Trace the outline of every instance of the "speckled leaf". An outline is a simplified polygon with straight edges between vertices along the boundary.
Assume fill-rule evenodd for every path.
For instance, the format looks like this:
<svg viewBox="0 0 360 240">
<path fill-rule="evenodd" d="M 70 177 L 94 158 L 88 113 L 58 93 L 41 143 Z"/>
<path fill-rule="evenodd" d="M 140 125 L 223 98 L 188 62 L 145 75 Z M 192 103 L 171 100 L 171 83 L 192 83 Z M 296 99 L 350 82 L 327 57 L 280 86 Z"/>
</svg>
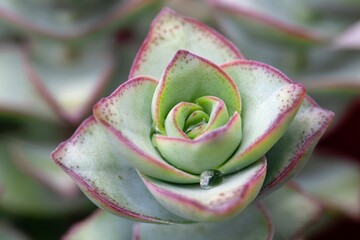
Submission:
<svg viewBox="0 0 360 240">
<path fill-rule="evenodd" d="M 306 97 L 303 102 L 296 116 L 283 136 L 266 155 L 269 163 L 267 173 L 261 193 L 261 194 L 266 193 L 271 189 L 273 190 L 278 188 L 295 175 L 305 164 L 309 155 L 310 155 L 321 136 L 322 136 L 329 125 L 333 117 L 333 113 L 318 106 L 310 97 Z"/>
<path fill-rule="evenodd" d="M 14 141 L 10 146 L 10 153 L 13 160 L 17 167 L 26 174 L 27 174 L 35 180 L 39 181 L 43 185 L 48 187 L 62 197 L 70 199 L 78 195 L 78 189 L 76 185 L 72 179 L 65 173 L 51 160 L 50 155 L 51 151 L 56 147 L 49 144 L 48 145 L 44 144 L 41 145 L 34 142 L 30 143 L 21 141 Z"/>
<path fill-rule="evenodd" d="M 289 79 L 281 72 L 265 64 L 253 61 L 243 60 L 238 60 L 221 66 L 232 78 L 238 87 L 243 103 L 242 117 L 243 127 L 242 133 L 243 137 L 240 145 L 233 155 L 224 165 L 218 169 L 224 173 L 230 173 L 242 168 L 255 161 L 265 154 L 277 141 L 283 134 L 293 119 L 305 95 L 305 90 L 302 85 L 293 82 Z"/>
<path fill-rule="evenodd" d="M 188 225 L 176 225 L 166 226 L 141 223 L 135 226 L 135 234 L 134 239 L 149 240 L 155 239 L 160 240 L 166 240 L 170 239 L 175 240 L 186 240 L 190 239 L 195 240 L 217 240 L 221 239 L 232 240 L 244 239 L 249 240 L 272 240 L 274 232 L 271 221 L 262 207 L 255 206 L 249 207 L 242 213 L 234 218 L 225 221 L 214 223 L 200 223 Z"/>
<path fill-rule="evenodd" d="M 62 240 L 97 240 L 101 239 L 112 240 L 127 240 L 132 239 L 133 231 L 133 226 L 134 222 L 128 220 L 105 212 L 98 210 L 86 219 L 73 225 L 67 233 L 63 236 Z"/>
<path fill-rule="evenodd" d="M 313 198 L 304 192 L 295 185 L 293 184 L 288 184 L 277 191 L 266 197 L 263 201 L 264 204 L 269 213 L 271 219 L 274 225 L 275 231 L 275 239 L 281 240 L 294 239 L 301 236 L 301 233 L 318 219 L 324 211 L 323 206 Z"/>
<path fill-rule="evenodd" d="M 339 211 L 347 215 L 356 219 L 360 219 L 360 165 L 352 160 L 328 154 L 313 154 L 312 159 L 300 174 L 294 180 L 303 188 L 314 196 L 328 207 L 337 211 Z"/>
<path fill-rule="evenodd" d="M 164 160 L 154 147 L 150 137 L 153 131 L 152 127 L 151 108 L 151 100 L 157 84 L 156 80 L 146 77 L 137 77 L 128 81 L 123 84 L 108 97 L 101 100 L 94 108 L 94 114 L 100 124 L 104 125 L 110 138 L 110 143 L 120 156 L 124 156 L 126 160 L 141 172 L 150 176 L 167 181 L 181 183 L 192 183 L 199 182 L 198 176 L 192 175 L 175 168 Z"/>
<path fill-rule="evenodd" d="M 4 192 L 0 199 L 0 211 L 1 211 L 22 216 L 57 216 L 72 212 L 82 211 L 89 207 L 88 200 L 82 196 L 78 196 L 70 198 L 59 195 L 52 191 L 50 189 L 23 172 L 14 164 L 10 154 L 9 144 L 1 139 L 0 146 L 0 182 L 4 188 Z"/>
<path fill-rule="evenodd" d="M 0 80 L 0 110 L 4 113 L 12 113 L 43 118 L 49 120 L 56 121 L 56 115 L 43 98 L 42 98 L 32 82 L 25 73 L 26 66 L 27 62 L 25 60 L 25 49 L 14 45 L 2 45 L 0 48 L 0 67 L 1 71 Z"/>
<path fill-rule="evenodd" d="M 186 221 L 170 213 L 158 204 L 148 191 L 138 176 L 134 168 L 129 165 L 122 155 L 114 152 L 108 138 L 100 125 L 91 117 L 83 123 L 69 140 L 61 144 L 52 154 L 53 160 L 69 174 L 77 183 L 82 190 L 95 204 L 104 209 L 115 214 L 140 221 L 157 222 L 163 223 L 170 222 L 183 222 Z"/>
<path fill-rule="evenodd" d="M 190 220 L 205 222 L 225 220 L 234 216 L 240 212 L 251 203 L 258 193 L 263 182 L 266 172 L 266 159 L 264 158 L 248 167 L 237 172 L 231 175 L 226 175 L 224 181 L 219 185 L 209 189 L 205 190 L 198 185 L 183 185 L 173 184 L 154 179 L 141 174 L 140 175 L 143 181 L 149 190 L 157 200 L 161 204 L 170 211 L 177 215 Z"/>
<path fill-rule="evenodd" d="M 183 49 L 203 57 L 217 64 L 220 64 L 243 57 L 233 44 L 209 27 L 195 20 L 178 15 L 166 7 L 152 22 L 150 31 L 135 59 L 130 73 L 130 77 L 141 75 L 148 75 L 160 79 L 166 67 L 177 51 Z"/>
<path fill-rule="evenodd" d="M 34 4 L 33 1 L 28 2 L 8 0 L 3 0 L 0 4 L 0 17 L 8 24 L 16 27 L 23 31 L 29 31 L 49 37 L 64 40 L 71 40 L 84 37 L 91 34 L 120 25 L 140 11 L 156 3 L 156 0 L 122 0 L 112 1 L 111 5 L 104 9 L 99 8 L 95 8 L 97 12 L 88 15 L 91 16 L 82 16 L 76 12 L 52 5 L 41 3 Z M 82 10 L 86 9 L 90 11 L 85 5 Z"/>
<path fill-rule="evenodd" d="M 59 42 L 41 41 L 38 39 L 37 44 L 32 48 L 34 52 L 27 69 L 30 78 L 37 83 L 36 85 L 39 90 L 60 116 L 64 120 L 73 124 L 80 122 L 89 111 L 95 100 L 102 91 L 111 78 L 114 70 L 114 57 L 110 52 L 105 42 L 98 38 L 96 42 L 90 41 L 80 47 L 67 45 Z"/>
</svg>

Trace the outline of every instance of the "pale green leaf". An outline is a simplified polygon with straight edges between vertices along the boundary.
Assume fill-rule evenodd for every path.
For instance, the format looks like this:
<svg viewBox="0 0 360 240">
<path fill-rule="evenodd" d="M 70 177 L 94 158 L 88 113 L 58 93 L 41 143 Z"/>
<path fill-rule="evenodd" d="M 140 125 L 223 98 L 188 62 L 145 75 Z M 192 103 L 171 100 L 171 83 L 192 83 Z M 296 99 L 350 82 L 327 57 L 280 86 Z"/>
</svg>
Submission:
<svg viewBox="0 0 360 240">
<path fill-rule="evenodd" d="M 186 221 L 170 213 L 160 205 L 150 194 L 138 176 L 134 168 L 129 165 L 126 159 L 115 151 L 101 125 L 96 122 L 94 118 L 89 118 L 82 124 L 71 138 L 59 146 L 52 155 L 52 158 L 74 179 L 85 194 L 98 206 L 114 214 L 140 221 L 156 222 L 160 223 L 175 222 L 183 222 Z"/>
<path fill-rule="evenodd" d="M 183 185 L 173 184 L 154 179 L 140 174 L 144 183 L 155 198 L 167 209 L 177 215 L 190 220 L 205 222 L 214 221 L 219 221 L 227 219 L 234 216 L 246 208 L 253 200 L 257 195 L 263 182 L 266 172 L 266 159 L 264 158 L 248 167 L 233 174 L 224 176 L 224 182 L 207 190 L 201 188 L 200 185 Z"/>
</svg>

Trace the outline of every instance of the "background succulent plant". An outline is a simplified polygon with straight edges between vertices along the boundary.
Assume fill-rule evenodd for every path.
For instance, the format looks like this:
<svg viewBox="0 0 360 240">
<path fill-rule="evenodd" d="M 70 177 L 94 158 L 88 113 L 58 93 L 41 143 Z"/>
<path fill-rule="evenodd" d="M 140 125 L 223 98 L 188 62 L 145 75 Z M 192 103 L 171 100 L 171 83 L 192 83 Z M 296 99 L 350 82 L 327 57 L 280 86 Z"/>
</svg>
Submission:
<svg viewBox="0 0 360 240">
<path fill-rule="evenodd" d="M 357 19 L 359 6 L 356 1 L 333 1 L 317 5 L 309 1 L 302 5 L 312 14 L 305 17 L 310 21 L 317 21 L 329 26 L 338 26 L 324 41 L 306 43 L 301 39 L 282 38 L 280 45 L 277 39 L 265 34 L 260 44 L 255 44 L 255 38 L 249 43 L 246 36 L 254 37 L 250 29 L 243 27 L 236 17 L 251 19 L 222 6 L 241 1 L 207 1 L 203 0 L 189 1 L 130 1 L 78 1 L 69 5 L 59 4 L 55 1 L 16 1 L 7 0 L 0 3 L 1 74 L 0 83 L 0 232 L 21 239 L 27 239 L 9 224 L 13 224 L 35 239 L 43 239 L 62 235 L 71 223 L 87 215 L 90 203 L 77 191 L 73 182 L 67 178 L 50 161 L 49 154 L 58 142 L 68 138 L 78 123 L 88 115 L 91 107 L 98 97 L 104 96 L 119 85 L 127 76 L 133 58 L 148 29 L 149 23 L 161 5 L 169 5 L 179 12 L 202 20 L 231 37 L 248 59 L 256 59 L 276 66 L 296 81 L 303 81 L 311 95 L 320 103 L 338 114 L 334 128 L 320 144 L 320 149 L 331 150 L 332 155 L 324 155 L 322 151 L 313 156 L 308 166 L 299 177 L 299 185 L 287 187 L 269 195 L 272 199 L 266 201 L 276 229 L 276 237 L 286 239 L 313 233 L 305 227 L 317 219 L 330 220 L 343 219 L 348 216 L 347 225 L 354 225 L 359 217 L 359 166 L 353 161 L 347 161 L 348 156 L 360 158 L 355 138 L 349 139 L 360 131 L 356 124 L 358 104 L 358 83 L 357 63 L 359 44 L 356 40 L 356 25 L 351 26 Z M 98 212 L 88 220 L 75 226 L 66 236 L 70 238 L 83 234 L 87 240 L 94 233 L 111 235 L 120 219 Z M 282 4 L 276 11 L 281 15 L 281 10 L 291 14 L 296 5 L 285 2 L 273 1 L 273 5 Z M 289 14 L 279 21 L 305 26 Z M 293 206 L 297 202 L 306 207 L 302 215 Z M 285 212 L 292 219 L 285 223 L 281 217 Z M 39 223 L 47 226 L 48 233 L 36 227 Z M 276 201 L 290 207 L 276 208 Z M 262 231 L 265 235 L 274 230 L 264 227 Z M 262 8 L 262 14 L 266 15 L 271 8 Z M 318 181 L 320 185 L 312 185 L 312 181 Z M 30 15 L 29 9 L 38 10 Z M 321 193 L 316 188 L 327 189 Z M 254 216 L 262 216 L 255 210 Z M 342 155 L 334 155 L 334 150 Z M 331 156 L 331 164 L 326 164 Z M 278 32 L 275 26 L 271 31 Z M 236 34 L 242 29 L 242 35 Z M 144 227 L 135 225 L 135 229 Z M 312 194 L 304 193 L 304 189 Z M 84 212 L 79 216 L 79 210 Z"/>
</svg>

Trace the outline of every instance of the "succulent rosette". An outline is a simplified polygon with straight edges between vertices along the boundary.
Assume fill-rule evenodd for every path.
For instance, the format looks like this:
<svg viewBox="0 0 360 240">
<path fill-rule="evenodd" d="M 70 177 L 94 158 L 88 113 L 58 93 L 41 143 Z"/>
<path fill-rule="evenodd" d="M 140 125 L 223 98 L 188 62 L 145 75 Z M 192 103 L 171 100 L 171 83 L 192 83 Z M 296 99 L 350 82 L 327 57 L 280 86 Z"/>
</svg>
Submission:
<svg viewBox="0 0 360 240">
<path fill-rule="evenodd" d="M 245 59 L 232 43 L 210 28 L 192 19 L 180 16 L 166 7 L 153 21 L 149 33 L 135 59 L 128 80 L 120 86 L 108 97 L 102 99 L 93 107 L 93 116 L 84 121 L 70 139 L 60 145 L 52 154 L 52 158 L 75 180 L 86 195 L 98 206 L 115 214 L 140 221 L 164 223 L 204 222 L 226 220 L 238 214 L 257 198 L 281 186 L 300 169 L 331 121 L 333 113 L 321 108 L 307 95 L 303 86 L 292 81 L 278 70 L 266 64 Z"/>
</svg>

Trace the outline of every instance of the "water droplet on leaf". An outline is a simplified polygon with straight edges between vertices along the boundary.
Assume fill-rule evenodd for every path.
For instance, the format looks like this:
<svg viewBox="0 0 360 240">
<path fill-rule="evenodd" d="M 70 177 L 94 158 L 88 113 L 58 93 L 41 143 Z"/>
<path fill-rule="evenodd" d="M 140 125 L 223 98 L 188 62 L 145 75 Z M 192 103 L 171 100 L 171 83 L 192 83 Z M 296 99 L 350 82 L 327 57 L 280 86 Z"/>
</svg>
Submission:
<svg viewBox="0 0 360 240">
<path fill-rule="evenodd" d="M 216 170 L 207 170 L 203 172 L 202 172 L 200 176 L 200 185 L 202 189 L 210 189 L 222 183 L 224 180 L 223 174 L 220 171 Z"/>
</svg>

